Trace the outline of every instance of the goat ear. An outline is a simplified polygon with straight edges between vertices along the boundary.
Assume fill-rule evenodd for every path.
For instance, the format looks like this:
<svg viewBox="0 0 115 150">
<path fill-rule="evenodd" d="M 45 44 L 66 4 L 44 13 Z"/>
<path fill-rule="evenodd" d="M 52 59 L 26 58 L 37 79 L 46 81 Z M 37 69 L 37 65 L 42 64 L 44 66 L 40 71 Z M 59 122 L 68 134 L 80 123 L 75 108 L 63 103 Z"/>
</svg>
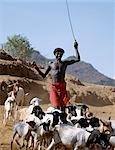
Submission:
<svg viewBox="0 0 115 150">
<path fill-rule="evenodd" d="M 44 122 L 39 125 L 40 126 L 41 126 L 45 123 Z"/>
<path fill-rule="evenodd" d="M 101 120 L 100 118 L 100 122 L 103 123 L 105 123 Z"/>
<path fill-rule="evenodd" d="M 104 123 L 100 118 L 99 120 L 103 125 Z"/>
<path fill-rule="evenodd" d="M 53 115 L 57 116 L 58 115 L 59 117 L 60 113 L 57 111 L 55 111 L 54 110 Z"/>
<path fill-rule="evenodd" d="M 32 110 L 31 114 L 36 113 L 36 111 L 34 110 Z"/>
<path fill-rule="evenodd" d="M 76 106 L 72 107 L 75 109 L 76 109 Z"/>
<path fill-rule="evenodd" d="M 100 119 L 100 121 L 104 126 L 105 124 L 105 122 Z"/>
<path fill-rule="evenodd" d="M 112 126 L 112 124 L 113 123 L 109 122 L 109 125 Z"/>
<path fill-rule="evenodd" d="M 109 116 L 108 120 L 111 120 L 111 116 Z"/>
<path fill-rule="evenodd" d="M 37 124 L 33 121 L 28 121 L 25 123 L 28 123 L 32 128 Z"/>
<path fill-rule="evenodd" d="M 52 112 L 48 112 L 45 114 L 54 114 Z"/>
<path fill-rule="evenodd" d="M 51 122 L 51 120 L 48 120 L 48 124 L 52 123 Z"/>
<path fill-rule="evenodd" d="M 89 109 L 88 105 L 86 109 L 88 109 L 89 111 Z"/>
<path fill-rule="evenodd" d="M 45 116 L 45 114 L 46 113 L 42 112 L 42 115 Z"/>
<path fill-rule="evenodd" d="M 87 132 L 92 133 L 94 131 L 86 130 Z"/>
</svg>

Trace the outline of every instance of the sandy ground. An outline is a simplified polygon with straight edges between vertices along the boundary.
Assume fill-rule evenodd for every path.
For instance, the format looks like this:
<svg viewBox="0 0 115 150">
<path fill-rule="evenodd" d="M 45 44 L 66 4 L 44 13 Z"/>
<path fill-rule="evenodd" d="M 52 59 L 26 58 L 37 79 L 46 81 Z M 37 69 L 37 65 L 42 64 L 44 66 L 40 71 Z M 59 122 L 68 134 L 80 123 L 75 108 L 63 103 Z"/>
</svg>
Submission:
<svg viewBox="0 0 115 150">
<path fill-rule="evenodd" d="M 112 119 L 115 120 L 115 103 L 114 105 L 115 99 L 115 92 L 111 92 L 111 87 L 109 87 L 93 85 L 79 86 L 74 83 L 73 85 L 73 83 L 69 81 L 68 84 L 68 91 L 70 91 L 70 93 L 69 93 L 72 98 L 73 95 L 73 102 L 77 98 L 75 97 L 83 98 L 81 99 L 86 101 L 84 102 L 89 105 L 90 111 L 94 113 L 94 115 L 104 120 L 106 120 L 111 116 Z M 46 85 L 46 82 L 36 81 L 30 80 L 32 81 L 28 84 L 31 86 L 24 88 L 27 89 L 28 87 L 30 95 L 29 99 L 35 96 L 37 96 L 43 99 L 43 103 L 42 101 L 41 106 L 44 110 L 50 106 L 49 101 L 49 96 L 48 92 L 49 86 L 49 81 Z M 13 128 L 13 124 L 12 120 L 8 121 L 8 123 L 6 127 L 4 127 L 2 122 L 3 120 L 3 116 L 4 112 L 3 109 L 3 105 L 0 105 L 0 150 L 9 150 L 10 148 L 10 144 L 12 137 Z M 19 79 L 21 78 L 19 78 L 8 76 L 0 76 L 0 81 L 8 79 L 12 80 Z M 15 143 L 14 144 L 14 150 L 18 150 L 18 149 Z M 112 103 L 109 102 L 113 102 L 113 105 L 108 105 Z M 79 100 L 78 101 L 79 103 Z"/>
<path fill-rule="evenodd" d="M 10 144 L 12 136 L 13 124 L 12 120 L 8 121 L 8 123 L 6 127 L 4 127 L 2 122 L 3 118 L 3 106 L 0 106 L 0 150 L 9 150 L 10 146 Z M 99 107 L 95 107 L 89 106 L 90 107 L 90 111 L 94 113 L 96 117 L 97 115 L 100 118 L 105 120 L 108 119 L 109 116 L 113 117 L 111 118 L 115 120 L 115 105 L 112 106 Z M 45 111 L 48 106 L 49 105 L 47 105 L 43 105 L 41 106 Z M 15 143 L 14 144 L 15 150 L 19 150 L 18 149 Z"/>
</svg>

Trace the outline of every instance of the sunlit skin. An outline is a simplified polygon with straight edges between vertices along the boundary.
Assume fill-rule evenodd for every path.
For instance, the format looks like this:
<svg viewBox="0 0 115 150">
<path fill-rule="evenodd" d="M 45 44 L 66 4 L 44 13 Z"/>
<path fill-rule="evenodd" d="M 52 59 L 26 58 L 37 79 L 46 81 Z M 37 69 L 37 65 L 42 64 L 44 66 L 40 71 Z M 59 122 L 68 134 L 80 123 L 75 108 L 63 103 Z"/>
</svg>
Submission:
<svg viewBox="0 0 115 150">
<path fill-rule="evenodd" d="M 66 69 L 68 65 L 71 65 L 75 63 L 80 61 L 80 57 L 78 49 L 78 45 L 76 41 L 74 44 L 74 47 L 76 51 L 76 59 L 70 60 L 65 60 L 63 61 L 61 60 L 64 52 L 64 50 L 60 48 L 55 49 L 54 52 L 55 58 L 54 62 L 51 62 L 48 66 L 44 74 L 40 69 L 39 71 L 39 69 L 35 63 L 34 64 L 35 69 L 36 69 L 43 78 L 45 78 L 50 71 L 51 75 L 52 81 L 54 83 L 61 82 L 65 82 L 65 75 Z"/>
</svg>

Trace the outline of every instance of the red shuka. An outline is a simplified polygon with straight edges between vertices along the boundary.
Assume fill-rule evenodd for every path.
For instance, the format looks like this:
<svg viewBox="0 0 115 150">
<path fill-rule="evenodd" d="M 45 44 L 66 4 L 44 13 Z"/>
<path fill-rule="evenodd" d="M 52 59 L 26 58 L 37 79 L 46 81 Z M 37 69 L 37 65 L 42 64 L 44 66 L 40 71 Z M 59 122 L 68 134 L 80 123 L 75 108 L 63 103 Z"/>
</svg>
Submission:
<svg viewBox="0 0 115 150">
<path fill-rule="evenodd" d="M 66 83 L 64 82 L 60 82 L 58 83 L 52 83 L 50 89 L 50 101 L 53 107 L 61 107 L 66 106 L 69 102 L 69 100 L 67 94 L 66 87 Z"/>
</svg>

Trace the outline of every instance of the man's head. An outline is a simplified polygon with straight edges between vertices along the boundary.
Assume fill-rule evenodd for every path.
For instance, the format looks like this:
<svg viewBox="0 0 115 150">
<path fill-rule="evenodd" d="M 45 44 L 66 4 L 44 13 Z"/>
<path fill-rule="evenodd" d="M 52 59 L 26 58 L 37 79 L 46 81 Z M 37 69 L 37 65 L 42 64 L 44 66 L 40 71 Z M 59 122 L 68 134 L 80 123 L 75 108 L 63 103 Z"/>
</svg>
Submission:
<svg viewBox="0 0 115 150">
<path fill-rule="evenodd" d="M 64 51 L 62 48 L 56 48 L 54 51 L 54 55 L 55 55 L 57 59 L 61 59 L 62 55 L 63 57 Z"/>
</svg>

